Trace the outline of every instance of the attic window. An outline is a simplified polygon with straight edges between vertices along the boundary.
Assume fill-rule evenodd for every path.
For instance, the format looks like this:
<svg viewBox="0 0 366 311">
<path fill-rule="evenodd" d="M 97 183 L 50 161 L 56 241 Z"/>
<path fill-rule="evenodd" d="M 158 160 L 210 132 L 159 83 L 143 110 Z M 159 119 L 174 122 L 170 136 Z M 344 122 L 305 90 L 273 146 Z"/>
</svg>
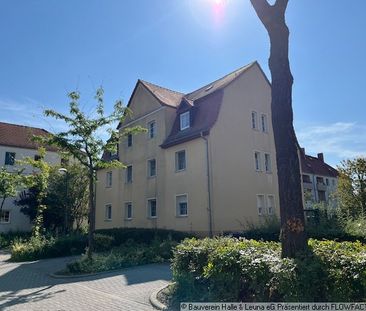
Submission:
<svg viewBox="0 0 366 311">
<path fill-rule="evenodd" d="M 187 112 L 181 113 L 180 116 L 180 130 L 182 130 L 186 129 L 190 127 L 190 113 L 188 110 Z"/>
<path fill-rule="evenodd" d="M 213 85 L 211 85 L 209 86 L 205 89 L 206 92 L 213 88 Z"/>
</svg>

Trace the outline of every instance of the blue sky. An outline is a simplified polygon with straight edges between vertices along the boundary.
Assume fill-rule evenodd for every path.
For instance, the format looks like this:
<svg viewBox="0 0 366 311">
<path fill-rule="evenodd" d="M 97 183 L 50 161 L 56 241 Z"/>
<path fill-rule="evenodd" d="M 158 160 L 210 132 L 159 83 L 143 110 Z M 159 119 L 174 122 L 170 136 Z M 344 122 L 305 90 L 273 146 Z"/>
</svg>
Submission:
<svg viewBox="0 0 366 311">
<path fill-rule="evenodd" d="M 225 0 L 220 4 L 215 0 L 47 0 L 0 0 L 0 121 L 39 126 L 55 132 L 63 128 L 62 124 L 43 118 L 41 111 L 46 107 L 66 112 L 68 107 L 67 92 L 78 89 L 81 93 L 83 108 L 91 110 L 93 105 L 93 93 L 100 84 L 104 86 L 107 108 L 111 109 L 115 100 L 121 98 L 127 102 L 137 79 L 140 78 L 182 92 L 191 91 L 232 71 L 254 60 L 258 60 L 268 76 L 269 39 L 248 0 Z M 287 21 L 291 32 L 290 45 L 290 61 L 295 81 L 293 99 L 295 128 L 300 142 L 311 155 L 324 151 L 326 160 L 334 166 L 342 159 L 366 153 L 366 119 L 365 115 L 366 65 L 366 0 L 290 0 L 287 12 Z"/>
</svg>

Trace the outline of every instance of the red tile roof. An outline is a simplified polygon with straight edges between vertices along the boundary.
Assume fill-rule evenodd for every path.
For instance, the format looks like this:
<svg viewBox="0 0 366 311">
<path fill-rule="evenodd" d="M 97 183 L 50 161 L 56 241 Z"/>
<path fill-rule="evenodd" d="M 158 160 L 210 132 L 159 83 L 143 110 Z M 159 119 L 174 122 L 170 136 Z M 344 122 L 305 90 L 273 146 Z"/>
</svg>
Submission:
<svg viewBox="0 0 366 311">
<path fill-rule="evenodd" d="M 315 175 L 331 177 L 335 178 L 338 177 L 338 171 L 320 159 L 319 158 L 307 155 L 302 151 L 300 151 L 301 168 L 303 173 L 311 174 Z"/>
<path fill-rule="evenodd" d="M 50 133 L 44 129 L 13 124 L 8 123 L 0 122 L 0 145 L 30 149 L 38 149 L 39 145 L 31 140 L 33 135 L 42 136 L 50 135 Z M 52 151 L 57 151 L 57 147 L 49 146 L 45 150 Z"/>
<path fill-rule="evenodd" d="M 168 89 L 143 80 L 138 80 L 161 102 L 159 103 L 173 107 L 177 107 L 180 103 L 184 94 L 179 92 Z"/>
</svg>

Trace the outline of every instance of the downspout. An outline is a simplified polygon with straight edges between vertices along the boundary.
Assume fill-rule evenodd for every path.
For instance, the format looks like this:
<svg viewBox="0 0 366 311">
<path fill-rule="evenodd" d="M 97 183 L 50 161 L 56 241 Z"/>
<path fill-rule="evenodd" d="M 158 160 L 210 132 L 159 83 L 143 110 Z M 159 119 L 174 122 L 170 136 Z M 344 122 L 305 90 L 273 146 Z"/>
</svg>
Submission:
<svg viewBox="0 0 366 311">
<path fill-rule="evenodd" d="M 213 238 L 213 224 L 212 217 L 211 198 L 211 185 L 210 170 L 209 153 L 209 149 L 208 140 L 202 131 L 200 134 L 202 139 L 205 140 L 206 146 L 206 153 L 207 173 L 207 178 L 208 204 L 209 224 L 209 237 Z"/>
</svg>

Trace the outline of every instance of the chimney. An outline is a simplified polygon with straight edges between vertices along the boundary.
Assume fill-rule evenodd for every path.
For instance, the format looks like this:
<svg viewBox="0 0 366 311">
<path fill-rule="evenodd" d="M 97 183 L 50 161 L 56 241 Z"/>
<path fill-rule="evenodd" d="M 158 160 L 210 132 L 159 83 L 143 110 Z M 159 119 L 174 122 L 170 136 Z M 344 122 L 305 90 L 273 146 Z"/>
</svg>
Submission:
<svg viewBox="0 0 366 311">
<path fill-rule="evenodd" d="M 323 163 L 324 161 L 324 154 L 322 153 L 318 153 L 317 155 L 318 159 L 322 161 Z"/>
<path fill-rule="evenodd" d="M 305 148 L 300 148 L 302 153 L 305 155 Z"/>
</svg>

